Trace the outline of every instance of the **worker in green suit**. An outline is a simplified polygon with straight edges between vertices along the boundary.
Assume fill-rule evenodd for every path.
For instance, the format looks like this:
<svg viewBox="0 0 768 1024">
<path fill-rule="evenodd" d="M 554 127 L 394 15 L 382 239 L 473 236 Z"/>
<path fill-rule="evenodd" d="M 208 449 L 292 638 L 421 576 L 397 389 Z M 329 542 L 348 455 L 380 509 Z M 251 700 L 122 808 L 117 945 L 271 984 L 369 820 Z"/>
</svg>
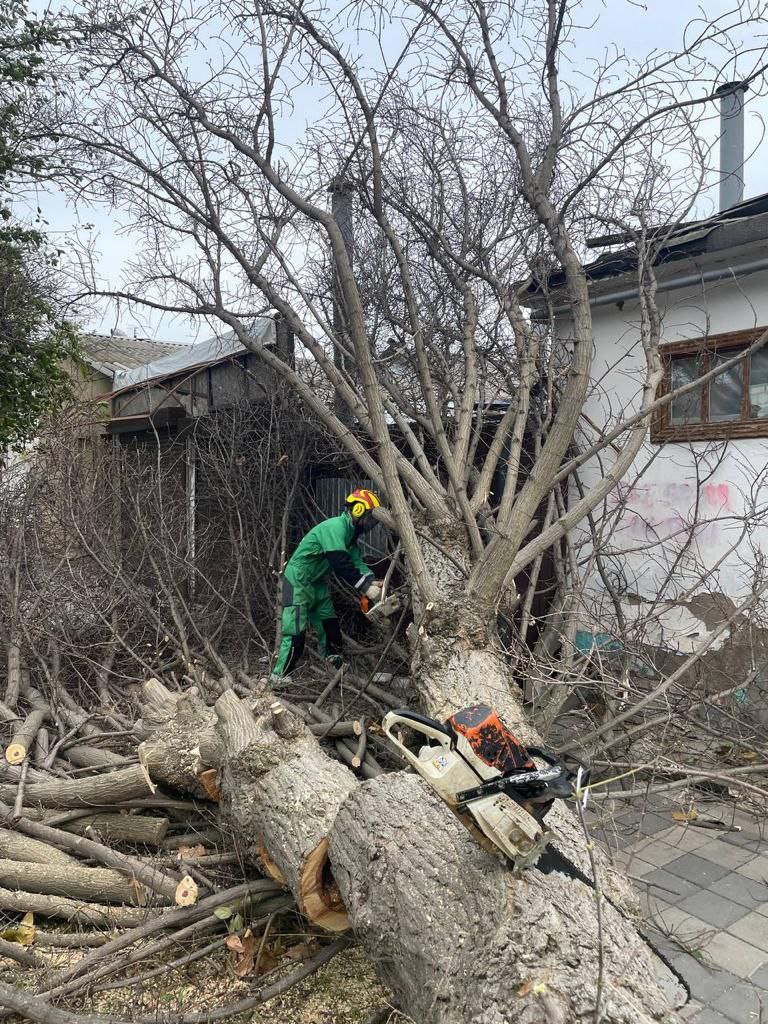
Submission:
<svg viewBox="0 0 768 1024">
<path fill-rule="evenodd" d="M 340 515 L 326 520 L 311 529 L 303 538 L 286 565 L 282 583 L 283 610 L 281 624 L 281 641 L 273 676 L 285 676 L 291 672 L 303 653 L 307 623 L 314 627 L 322 655 L 339 667 L 342 660 L 342 639 L 340 625 L 332 602 L 327 580 L 330 573 L 347 583 L 374 602 L 380 600 L 382 588 L 363 559 L 357 544 L 359 536 L 369 531 L 376 523 L 372 512 L 382 504 L 377 495 L 367 489 L 359 488 L 346 497 L 344 510 Z"/>
</svg>

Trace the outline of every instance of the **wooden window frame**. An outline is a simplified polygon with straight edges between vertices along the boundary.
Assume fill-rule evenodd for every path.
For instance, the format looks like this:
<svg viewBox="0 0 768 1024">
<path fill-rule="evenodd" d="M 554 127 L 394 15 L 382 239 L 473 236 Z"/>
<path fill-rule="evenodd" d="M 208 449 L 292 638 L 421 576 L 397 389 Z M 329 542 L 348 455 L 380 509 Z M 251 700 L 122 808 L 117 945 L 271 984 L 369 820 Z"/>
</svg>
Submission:
<svg viewBox="0 0 768 1024">
<path fill-rule="evenodd" d="M 702 398 L 702 417 L 704 422 L 685 424 L 675 424 L 671 422 L 671 401 L 656 411 L 651 423 L 650 440 L 657 443 L 768 437 L 768 416 L 760 418 L 748 418 L 747 412 L 750 378 L 751 356 L 746 356 L 742 363 L 743 375 L 742 410 L 740 419 L 705 422 L 709 409 L 709 385 L 704 386 Z M 752 344 L 767 328 L 758 327 L 753 329 L 728 332 L 695 339 L 660 345 L 660 352 L 664 373 L 657 394 L 658 398 L 670 392 L 672 363 L 675 358 L 702 356 L 704 360 L 702 375 L 711 368 L 710 357 L 711 352 L 725 353 Z"/>
</svg>

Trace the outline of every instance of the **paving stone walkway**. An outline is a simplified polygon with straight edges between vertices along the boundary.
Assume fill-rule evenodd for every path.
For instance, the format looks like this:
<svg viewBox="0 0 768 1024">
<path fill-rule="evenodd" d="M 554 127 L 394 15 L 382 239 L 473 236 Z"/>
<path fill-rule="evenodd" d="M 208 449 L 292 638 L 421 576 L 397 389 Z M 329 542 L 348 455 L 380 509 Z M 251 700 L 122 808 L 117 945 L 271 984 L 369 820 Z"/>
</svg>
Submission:
<svg viewBox="0 0 768 1024">
<path fill-rule="evenodd" d="M 615 860 L 631 876 L 640 894 L 649 936 L 690 985 L 692 1000 L 681 1012 L 684 1019 L 695 1024 L 768 1024 L 768 838 L 763 837 L 763 822 L 727 804 L 710 804 L 699 807 L 700 813 L 742 827 L 742 832 L 711 830 L 672 820 L 673 805 L 657 802 L 645 811 L 619 811 L 609 826 L 595 824 L 594 829 Z"/>
</svg>

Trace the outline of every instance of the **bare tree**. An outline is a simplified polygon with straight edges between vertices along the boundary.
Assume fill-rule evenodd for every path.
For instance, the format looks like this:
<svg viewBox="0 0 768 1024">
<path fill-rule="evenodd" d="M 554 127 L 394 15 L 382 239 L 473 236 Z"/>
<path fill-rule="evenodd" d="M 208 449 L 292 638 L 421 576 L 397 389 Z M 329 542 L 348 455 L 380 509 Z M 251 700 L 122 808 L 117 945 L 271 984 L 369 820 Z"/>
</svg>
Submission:
<svg viewBox="0 0 768 1024">
<path fill-rule="evenodd" d="M 255 350 L 383 493 L 406 561 L 415 618 L 409 633 L 413 682 L 423 709 L 439 718 L 473 702 L 495 705 L 523 740 L 535 740 L 496 633 L 498 611 L 516 605 L 514 580 L 603 502 L 630 468 L 646 435 L 661 370 L 653 259 L 658 240 L 645 229 L 658 218 L 668 223 L 686 216 L 701 184 L 703 157 L 696 131 L 739 39 L 762 15 L 761 3 L 738 3 L 715 20 L 692 23 L 680 47 L 636 63 L 618 53 L 582 76 L 570 72 L 565 48 L 580 39 L 577 6 L 554 0 L 535 8 L 509 3 L 310 4 L 286 2 L 236 4 L 85 3 L 71 18 L 74 45 L 61 68 L 55 140 L 78 165 L 77 194 L 125 210 L 144 243 L 123 289 L 88 289 L 220 323 L 252 349 L 249 320 L 269 307 L 282 314 L 329 387 L 317 389 L 267 347 Z M 298 728 L 278 730 L 262 702 L 256 736 L 226 694 L 216 704 L 223 745 L 218 762 L 230 814 L 279 867 L 302 903 L 308 873 L 323 850 L 353 926 L 408 1012 L 420 1021 L 663 1020 L 668 1011 L 653 978 L 651 958 L 618 909 L 630 899 L 625 884 L 607 869 L 599 874 L 613 905 L 596 914 L 594 893 L 579 880 L 533 872 L 520 881 L 480 851 L 452 816 L 414 778 L 386 775 L 356 789 Z M 604 475 L 567 507 L 558 486 L 587 455 L 571 450 L 590 384 L 592 329 L 582 246 L 585 231 L 596 225 L 635 229 L 645 375 L 639 386 L 639 412 L 591 447 L 605 462 Z M 546 289 L 551 271 L 560 272 L 573 319 L 572 343 L 564 351 L 528 316 L 523 302 L 533 285 Z M 592 869 L 577 822 L 560 809 L 553 816 L 556 848 L 588 877 Z M 341 180 L 352 199 L 357 234 L 353 251 L 329 208 L 328 190 Z M 288 786 L 323 810 L 312 823 L 298 821 L 282 799 Z M 239 754 L 242 746 L 268 746 L 274 767 L 264 774 Z M 572 601 L 578 566 L 563 547 L 561 601 Z M 759 47 L 740 53 L 744 81 L 760 73 L 764 55 Z M 307 125 L 297 129 L 296 110 L 308 110 Z"/>
</svg>

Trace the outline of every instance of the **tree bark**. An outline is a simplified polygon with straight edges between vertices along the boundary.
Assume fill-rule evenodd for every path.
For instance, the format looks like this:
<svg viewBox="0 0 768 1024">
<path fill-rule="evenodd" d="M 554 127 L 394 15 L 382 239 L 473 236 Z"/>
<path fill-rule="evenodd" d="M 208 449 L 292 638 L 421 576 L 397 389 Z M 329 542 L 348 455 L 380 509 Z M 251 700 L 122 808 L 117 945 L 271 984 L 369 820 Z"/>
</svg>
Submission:
<svg viewBox="0 0 768 1024">
<path fill-rule="evenodd" d="M 327 757 L 297 719 L 295 739 L 277 735 L 272 728 L 270 694 L 242 701 L 229 691 L 216 702 L 220 743 L 209 745 L 222 759 L 218 767 L 224 817 L 251 858 L 263 848 L 309 918 L 341 928 L 346 917 L 369 952 L 383 981 L 395 990 L 402 1010 L 421 1024 L 488 1024 L 593 1021 L 596 996 L 598 948 L 603 943 L 606 991 L 602 998 L 602 1024 L 677 1020 L 656 981 L 657 962 L 631 922 L 611 906 L 604 907 L 602 936 L 598 936 L 594 891 L 575 879 L 531 869 L 519 877 L 479 846 L 459 820 L 418 777 L 403 773 L 386 774 L 361 784 L 343 766 Z M 499 680 L 499 661 L 464 649 L 472 668 L 493 668 L 492 677 L 471 695 L 483 699 Z M 318 916 L 307 900 L 306 879 L 311 875 L 321 880 L 320 904 L 339 918 Z M 573 828 L 561 840 L 577 863 L 590 866 Z M 613 879 L 611 896 L 631 904 L 627 886 Z"/>
<path fill-rule="evenodd" d="M 148 912 L 145 908 L 118 906 L 112 907 L 87 903 L 59 896 L 17 891 L 0 888 L 0 909 L 23 914 L 30 912 L 45 917 L 58 918 L 77 924 L 109 929 L 118 928 L 132 928 L 141 924 L 146 920 Z"/>
<path fill-rule="evenodd" d="M 66 853 L 54 846 L 36 839 L 24 835 L 9 828 L 0 828 L 0 857 L 10 860 L 42 864 L 71 865 L 77 866 L 78 862 Z"/>
<path fill-rule="evenodd" d="M 444 1024 L 534 1024 L 593 1020 L 596 992 L 595 977 L 600 941 L 606 955 L 606 983 L 600 1020 L 635 1024 L 639 1021 L 674 1019 L 653 978 L 649 952 L 631 924 L 609 905 L 603 906 L 603 935 L 597 935 L 593 892 L 561 874 L 527 870 L 518 878 L 479 845 L 442 802 L 414 775 L 396 772 L 360 786 L 342 807 L 330 837 L 330 860 L 354 929 L 376 964 L 380 976 L 395 992 L 414 1020 Z"/>
<path fill-rule="evenodd" d="M 11 889 L 94 902 L 113 903 L 140 906 L 145 905 L 144 887 L 113 870 L 55 863 L 45 864 L 4 860 L 0 860 L 0 885 Z"/>
<path fill-rule="evenodd" d="M 103 840 L 111 842 L 127 842 L 150 846 L 160 846 L 164 841 L 169 825 L 169 820 L 165 818 L 123 814 L 98 814 L 83 817 L 59 826 L 61 830 L 74 835 L 86 835 L 86 829 L 93 829 Z"/>
<path fill-rule="evenodd" d="M 442 597 L 439 607 L 417 609 L 416 622 L 408 629 L 412 654 L 412 676 L 424 713 L 442 721 L 458 709 L 476 704 L 484 704 L 495 708 L 509 729 L 526 745 L 546 746 L 525 713 L 522 705 L 523 693 L 513 678 L 495 636 L 487 627 L 487 616 L 467 599 L 464 576 L 457 567 L 466 558 L 462 548 L 450 535 L 440 537 L 440 547 L 425 543 L 425 561 L 440 586 Z M 583 831 L 575 816 L 563 801 L 557 800 L 547 817 L 546 824 L 553 834 L 551 845 L 577 866 L 587 878 L 592 878 L 592 866 L 586 849 Z M 600 849 L 594 850 L 606 894 L 625 913 L 633 917 L 639 914 L 639 902 L 627 878 L 613 866 Z M 449 560 L 442 551 L 453 548 L 454 558 Z"/>
<path fill-rule="evenodd" d="M 203 798 L 209 799 L 208 792 L 199 780 L 200 774 L 207 768 L 217 765 L 221 762 L 220 739 L 216 730 L 217 716 L 200 698 L 195 687 L 183 694 L 170 692 L 159 680 L 149 679 L 143 686 L 142 720 L 136 725 L 139 735 L 145 734 L 147 738 L 139 745 L 139 759 L 151 776 L 177 789 L 181 789 Z"/>
<path fill-rule="evenodd" d="M 32 710 L 14 731 L 11 743 L 5 748 L 5 760 L 12 765 L 19 765 L 28 754 L 34 742 L 38 732 L 49 714 L 48 704 L 39 699 L 33 702 Z"/>
<path fill-rule="evenodd" d="M 274 702 L 268 697 L 252 702 L 242 701 L 230 690 L 216 702 L 219 730 L 227 755 L 221 785 L 223 795 L 222 816 L 240 842 L 245 837 L 252 856 L 260 847 L 268 853 L 263 866 L 272 877 L 282 878 L 294 894 L 301 911 L 312 921 L 332 931 L 344 931 L 350 926 L 337 890 L 327 868 L 327 836 L 342 802 L 356 785 L 355 777 L 340 764 L 330 760 L 320 749 L 316 739 L 296 716 L 285 710 L 279 717 L 281 735 L 275 732 Z"/>
<path fill-rule="evenodd" d="M 30 782 L 26 785 L 25 802 L 30 805 L 39 805 L 61 809 L 100 806 L 110 806 L 124 801 L 151 795 L 147 781 L 139 764 L 88 778 Z M 0 800 L 13 802 L 16 794 L 16 786 L 4 784 L 0 786 Z"/>
<path fill-rule="evenodd" d="M 0 802 L 0 818 L 14 825 L 17 830 L 42 841 L 58 845 L 94 859 L 127 877 L 134 888 L 141 883 L 162 897 L 183 905 L 194 903 L 197 897 L 197 887 L 193 880 L 185 877 L 181 882 L 169 875 L 137 859 L 118 852 L 90 838 L 76 836 L 42 823 L 23 817 L 13 819 L 11 810 Z M 48 891 L 37 889 L 33 891 Z"/>
</svg>

